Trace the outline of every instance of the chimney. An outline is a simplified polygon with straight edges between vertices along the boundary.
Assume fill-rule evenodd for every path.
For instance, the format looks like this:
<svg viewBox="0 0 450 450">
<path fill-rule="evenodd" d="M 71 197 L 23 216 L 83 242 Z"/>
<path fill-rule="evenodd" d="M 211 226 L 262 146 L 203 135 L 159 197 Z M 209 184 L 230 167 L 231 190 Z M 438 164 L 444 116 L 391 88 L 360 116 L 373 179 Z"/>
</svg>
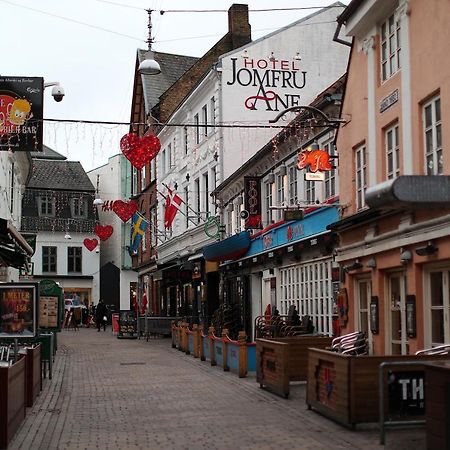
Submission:
<svg viewBox="0 0 450 450">
<path fill-rule="evenodd" d="M 240 47 L 250 42 L 251 42 L 251 27 L 249 23 L 248 5 L 244 4 L 234 4 L 229 8 L 228 13 L 229 32 L 232 42 L 232 48 L 235 49 Z"/>
</svg>

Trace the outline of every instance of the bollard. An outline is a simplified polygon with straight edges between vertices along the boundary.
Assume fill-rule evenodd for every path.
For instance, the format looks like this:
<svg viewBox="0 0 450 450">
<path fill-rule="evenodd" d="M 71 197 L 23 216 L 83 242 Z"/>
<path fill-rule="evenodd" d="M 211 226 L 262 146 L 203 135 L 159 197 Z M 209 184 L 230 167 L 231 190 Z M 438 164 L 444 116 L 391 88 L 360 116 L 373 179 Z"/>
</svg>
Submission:
<svg viewBox="0 0 450 450">
<path fill-rule="evenodd" d="M 217 364 L 215 357 L 215 353 L 214 336 L 214 331 L 215 331 L 214 327 L 209 327 L 208 331 L 208 335 L 210 348 L 210 354 L 211 366 L 216 366 Z"/>
<path fill-rule="evenodd" d="M 228 364 L 228 344 L 229 346 L 228 339 L 228 330 L 223 328 L 222 333 L 222 343 L 223 363 L 223 369 L 224 371 L 228 371 L 230 370 Z"/>
<path fill-rule="evenodd" d="M 247 337 L 245 333 L 245 331 L 240 331 L 238 336 L 239 348 L 239 377 L 242 378 L 246 377 L 247 373 L 248 360 L 247 351 Z"/>
<path fill-rule="evenodd" d="M 198 352 L 198 341 L 199 337 L 198 332 L 198 324 L 194 324 L 193 327 L 193 354 L 194 358 L 198 358 L 199 357 Z"/>
<path fill-rule="evenodd" d="M 183 322 L 180 322 L 178 326 L 178 350 L 182 351 L 183 339 Z"/>
<path fill-rule="evenodd" d="M 184 332 L 185 332 L 184 351 L 186 355 L 190 355 L 189 342 L 189 325 L 186 321 L 185 325 L 185 329 Z"/>
<path fill-rule="evenodd" d="M 198 331 L 199 335 L 199 356 L 201 361 L 205 361 L 206 359 L 204 355 L 204 335 L 203 331 L 204 327 L 203 325 L 199 325 Z"/>
</svg>

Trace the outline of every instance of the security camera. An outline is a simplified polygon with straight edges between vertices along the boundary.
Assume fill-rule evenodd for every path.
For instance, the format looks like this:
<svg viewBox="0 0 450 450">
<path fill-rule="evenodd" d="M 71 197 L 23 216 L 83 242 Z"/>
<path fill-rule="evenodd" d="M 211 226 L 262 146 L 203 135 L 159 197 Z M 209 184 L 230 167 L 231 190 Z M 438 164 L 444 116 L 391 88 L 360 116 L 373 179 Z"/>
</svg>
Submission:
<svg viewBox="0 0 450 450">
<path fill-rule="evenodd" d="M 65 94 L 64 89 L 60 86 L 54 86 L 52 89 L 52 95 L 54 99 L 56 102 L 60 102 L 62 101 Z"/>
<path fill-rule="evenodd" d="M 97 247 L 95 251 L 98 255 L 99 251 L 100 253 L 100 249 Z"/>
</svg>

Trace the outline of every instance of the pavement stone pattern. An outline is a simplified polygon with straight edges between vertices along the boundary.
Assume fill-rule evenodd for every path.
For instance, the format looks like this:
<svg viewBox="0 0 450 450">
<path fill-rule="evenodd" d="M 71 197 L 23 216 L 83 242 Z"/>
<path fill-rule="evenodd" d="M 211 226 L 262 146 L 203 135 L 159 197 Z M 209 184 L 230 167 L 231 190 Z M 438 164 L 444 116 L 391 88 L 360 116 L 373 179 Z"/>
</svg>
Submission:
<svg viewBox="0 0 450 450">
<path fill-rule="evenodd" d="M 404 450 L 426 449 L 424 428 L 387 430 L 386 446 L 379 445 L 379 433 L 376 423 L 351 431 L 305 407 L 305 384 L 294 384 L 288 401 L 260 388 L 254 375 L 244 379 L 223 370 L 172 348 L 170 339 L 132 340 L 116 338 L 110 330 L 98 332 L 94 329 L 80 329 L 79 331 L 65 330 L 58 335 L 58 347 L 52 380 L 45 379 L 43 388 L 33 408 L 28 408 L 25 420 L 10 444 L 9 450 L 89 449 L 212 450 L 278 450 L 373 449 Z"/>
</svg>

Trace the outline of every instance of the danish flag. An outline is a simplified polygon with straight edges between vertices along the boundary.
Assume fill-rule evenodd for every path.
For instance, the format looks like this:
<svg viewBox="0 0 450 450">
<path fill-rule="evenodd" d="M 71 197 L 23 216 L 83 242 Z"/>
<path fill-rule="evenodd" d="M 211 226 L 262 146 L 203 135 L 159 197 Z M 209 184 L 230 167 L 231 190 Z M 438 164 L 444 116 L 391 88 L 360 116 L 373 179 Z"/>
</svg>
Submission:
<svg viewBox="0 0 450 450">
<path fill-rule="evenodd" d="M 182 198 L 175 193 L 168 187 L 168 191 L 165 202 L 164 225 L 166 229 L 171 228 L 174 219 L 177 213 L 182 202 Z"/>
</svg>

